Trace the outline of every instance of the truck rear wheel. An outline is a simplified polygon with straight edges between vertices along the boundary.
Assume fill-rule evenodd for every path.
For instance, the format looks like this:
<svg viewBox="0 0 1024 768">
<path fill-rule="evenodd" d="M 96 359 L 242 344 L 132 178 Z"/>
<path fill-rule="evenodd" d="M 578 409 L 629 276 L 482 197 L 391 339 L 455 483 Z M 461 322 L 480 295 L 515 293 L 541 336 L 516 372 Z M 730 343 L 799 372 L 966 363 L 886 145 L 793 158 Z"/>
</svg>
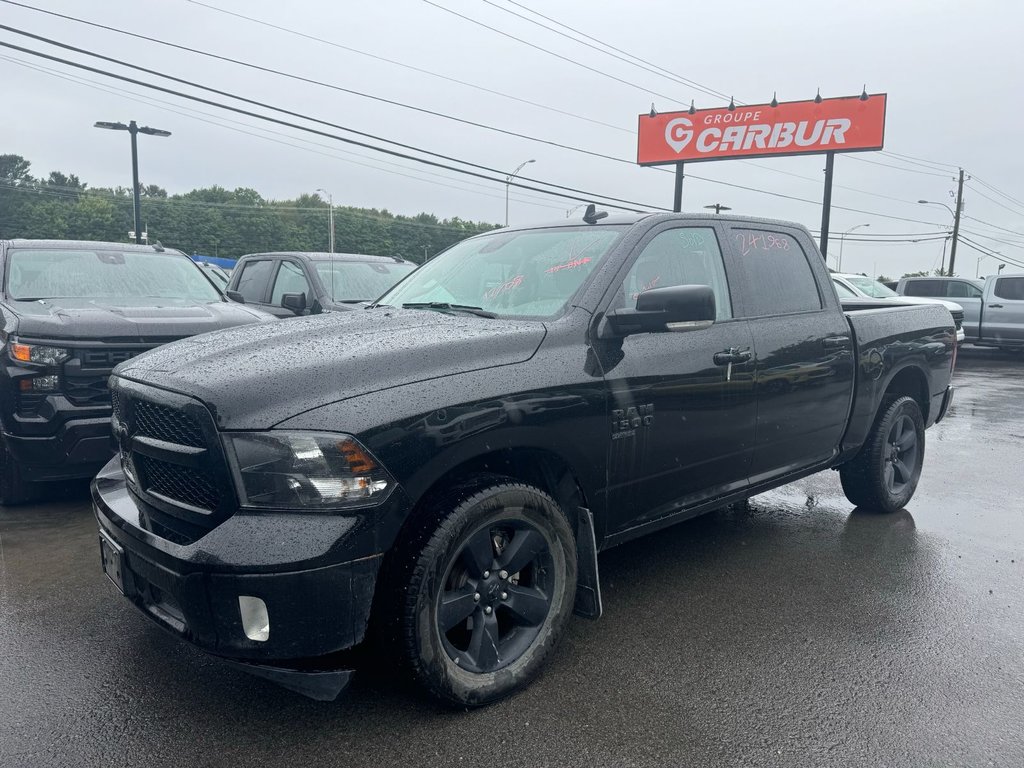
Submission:
<svg viewBox="0 0 1024 768">
<path fill-rule="evenodd" d="M 35 495 L 35 486 L 23 479 L 20 468 L 13 458 L 8 449 L 6 443 L 0 443 L 0 504 L 7 506 L 21 504 L 31 500 Z"/>
<path fill-rule="evenodd" d="M 914 398 L 903 396 L 884 404 L 862 449 L 854 459 L 840 468 L 840 477 L 844 492 L 849 501 L 859 507 L 878 512 L 893 512 L 902 508 L 910 501 L 916 489 L 923 464 L 925 441 L 924 421 Z"/>
<path fill-rule="evenodd" d="M 562 634 L 573 608 L 577 571 L 575 540 L 565 515 L 551 497 L 536 488 L 504 478 L 462 499 L 449 510 L 438 510 L 439 524 L 415 558 L 398 618 L 402 651 L 415 679 L 434 696 L 451 705 L 476 707 L 496 701 L 526 686 L 537 675 Z"/>
</svg>

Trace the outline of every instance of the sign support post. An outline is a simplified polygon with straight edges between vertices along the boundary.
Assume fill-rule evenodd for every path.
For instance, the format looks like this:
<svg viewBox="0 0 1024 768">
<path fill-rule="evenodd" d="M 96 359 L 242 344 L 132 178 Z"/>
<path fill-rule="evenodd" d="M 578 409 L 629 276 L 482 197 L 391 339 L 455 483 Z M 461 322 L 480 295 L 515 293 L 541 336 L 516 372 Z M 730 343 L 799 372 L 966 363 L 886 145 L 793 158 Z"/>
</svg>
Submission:
<svg viewBox="0 0 1024 768">
<path fill-rule="evenodd" d="M 825 179 L 823 202 L 820 241 L 820 250 L 823 257 L 827 263 L 827 253 L 829 236 L 830 216 L 833 179 L 835 151 L 827 151 L 826 156 Z"/>
<path fill-rule="evenodd" d="M 682 191 L 684 176 L 684 167 L 685 163 L 680 161 L 675 164 L 674 195 L 673 212 L 681 212 L 682 208 Z"/>
</svg>

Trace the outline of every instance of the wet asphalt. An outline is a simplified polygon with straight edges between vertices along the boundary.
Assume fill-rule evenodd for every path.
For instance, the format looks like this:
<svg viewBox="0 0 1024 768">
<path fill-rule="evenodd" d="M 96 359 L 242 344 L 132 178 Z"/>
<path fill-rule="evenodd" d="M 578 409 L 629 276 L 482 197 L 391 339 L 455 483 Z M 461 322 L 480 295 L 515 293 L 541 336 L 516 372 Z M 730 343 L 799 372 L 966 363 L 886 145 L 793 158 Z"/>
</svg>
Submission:
<svg viewBox="0 0 1024 768">
<path fill-rule="evenodd" d="M 606 615 L 597 623 L 576 618 L 546 673 L 527 692 L 483 710 L 452 713 L 427 701 L 382 670 L 367 670 L 336 703 L 317 703 L 222 665 L 163 633 L 118 596 L 100 571 L 95 528 L 84 485 L 65 489 L 59 501 L 0 511 L 0 766 L 561 766 L 1024 766 L 1024 358 L 967 347 L 960 355 L 956 401 L 946 421 L 929 431 L 921 486 L 908 509 L 889 516 L 851 511 L 834 472 L 824 473 L 752 500 L 748 507 L 716 512 L 600 555 Z"/>
</svg>

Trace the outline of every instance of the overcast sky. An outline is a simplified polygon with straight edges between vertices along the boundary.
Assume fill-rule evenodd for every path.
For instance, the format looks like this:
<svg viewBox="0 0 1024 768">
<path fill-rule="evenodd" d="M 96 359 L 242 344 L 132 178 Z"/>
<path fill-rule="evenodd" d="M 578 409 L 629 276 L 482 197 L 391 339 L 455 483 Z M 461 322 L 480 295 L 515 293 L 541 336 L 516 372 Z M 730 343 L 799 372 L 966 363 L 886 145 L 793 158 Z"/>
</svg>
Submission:
<svg viewBox="0 0 1024 768">
<path fill-rule="evenodd" d="M 1020 147 L 1024 62 L 1019 35 L 1024 26 L 1024 4 L 1005 2 L 765 2 L 692 3 L 669 0 L 602 2 L 575 0 L 435 0 L 346 1 L 209 0 L 209 4 L 323 39 L 321 43 L 182 0 L 21 0 L 25 3 L 553 142 L 632 161 L 636 154 L 636 115 L 651 108 L 720 107 L 727 102 L 670 78 L 625 63 L 509 14 L 503 7 L 551 26 L 522 5 L 744 104 L 812 98 L 819 87 L 824 97 L 873 92 L 889 93 L 885 151 L 837 157 L 829 264 L 839 252 L 839 233 L 865 223 L 853 236 L 935 232 L 950 226 L 951 216 L 943 207 L 917 204 L 921 198 L 952 204 L 957 165 L 969 171 L 963 227 L 967 237 L 1024 264 L 1024 164 Z M 157 93 L 0 48 L 4 119 L 0 123 L 0 151 L 31 159 L 36 176 L 55 170 L 76 174 L 91 186 L 131 186 L 127 135 L 93 129 L 93 121 L 131 121 L 173 131 L 171 138 L 140 137 L 141 180 L 176 193 L 208 185 L 255 188 L 267 198 L 289 198 L 325 187 L 339 204 L 503 222 L 505 185 L 465 177 Z M 672 204 L 672 174 L 505 135 L 141 41 L 0 3 L 2 23 L 323 120 L 507 172 L 529 159 L 524 176 L 656 206 Z M 684 210 L 722 202 L 736 213 L 796 220 L 815 230 L 820 226 L 823 156 L 692 164 L 683 192 Z M 892 275 L 939 266 L 943 242 L 844 244 L 843 270 Z M 510 219 L 516 224 L 563 218 L 575 202 L 512 190 Z M 0 40 L 126 73 L 131 72 L 0 30 Z M 999 262 L 960 244 L 957 273 L 993 272 Z M 13 64 L 14 57 L 92 81 L 105 90 Z M 565 58 L 561 59 L 437 8 L 444 6 Z M 756 188 L 757 192 L 722 186 L 708 179 Z M 932 161 L 917 165 L 888 152 Z M 339 46 L 399 62 L 389 63 Z"/>
</svg>

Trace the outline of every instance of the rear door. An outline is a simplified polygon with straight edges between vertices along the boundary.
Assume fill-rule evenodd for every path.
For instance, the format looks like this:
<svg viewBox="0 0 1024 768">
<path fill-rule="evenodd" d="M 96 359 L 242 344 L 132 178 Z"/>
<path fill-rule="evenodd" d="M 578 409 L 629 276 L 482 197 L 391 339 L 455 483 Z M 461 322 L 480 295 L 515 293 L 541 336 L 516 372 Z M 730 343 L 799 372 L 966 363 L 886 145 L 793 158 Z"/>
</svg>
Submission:
<svg viewBox="0 0 1024 768">
<path fill-rule="evenodd" d="M 635 306 L 638 294 L 648 289 L 687 284 L 711 285 L 716 295 L 717 319 L 710 328 L 686 332 L 637 333 L 623 338 L 595 340 L 593 350 L 604 372 L 609 402 L 609 528 L 618 531 L 663 517 L 703 500 L 745 487 L 751 458 L 755 413 L 752 366 L 752 338 L 748 322 L 734 318 L 730 286 L 720 242 L 722 231 L 717 225 L 685 226 L 673 222 L 653 228 L 640 242 L 615 283 L 607 307 Z"/>
<path fill-rule="evenodd" d="M 962 325 L 967 340 L 976 339 L 981 336 L 982 291 L 974 284 L 965 280 L 952 278 L 917 278 L 905 280 L 901 294 L 911 297 L 921 297 L 948 300 L 961 305 L 964 310 L 964 319 Z"/>
<path fill-rule="evenodd" d="M 828 460 L 837 449 L 846 427 L 854 384 L 853 343 L 849 324 L 837 301 L 820 254 L 803 231 L 738 222 L 727 226 L 727 241 L 737 264 L 733 284 L 736 314 L 748 320 L 753 334 L 755 357 L 756 431 L 750 474 L 752 484 Z"/>
<path fill-rule="evenodd" d="M 983 328 L 984 338 L 997 343 L 1008 342 L 1013 345 L 1024 344 L 1024 275 L 988 278 L 995 281 L 986 300 L 983 318 Z"/>
</svg>

